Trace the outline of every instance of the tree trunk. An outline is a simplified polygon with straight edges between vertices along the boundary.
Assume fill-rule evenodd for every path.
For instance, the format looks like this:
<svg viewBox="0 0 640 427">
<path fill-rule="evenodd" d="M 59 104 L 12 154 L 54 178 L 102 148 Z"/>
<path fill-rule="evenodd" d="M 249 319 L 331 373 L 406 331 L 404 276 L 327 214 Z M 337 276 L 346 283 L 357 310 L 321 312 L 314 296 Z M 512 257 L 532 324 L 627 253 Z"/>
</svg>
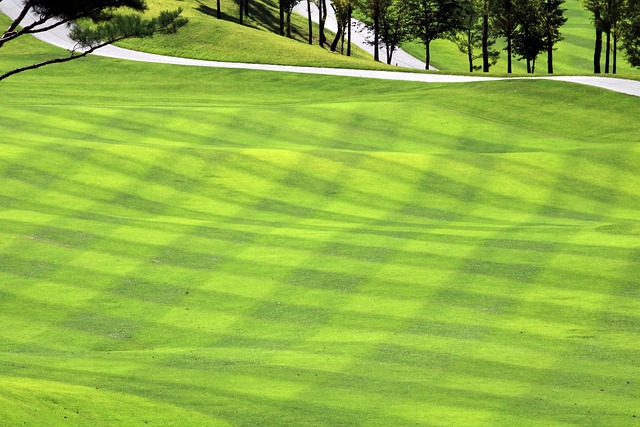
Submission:
<svg viewBox="0 0 640 427">
<path fill-rule="evenodd" d="M 291 17 L 292 11 L 290 8 L 286 13 L 286 33 L 288 38 L 292 38 L 291 33 Z"/>
<path fill-rule="evenodd" d="M 616 75 L 617 69 L 617 35 L 616 31 L 614 31 L 613 36 L 613 60 L 612 73 Z"/>
<path fill-rule="evenodd" d="M 547 58 L 548 74 L 553 74 L 554 70 L 553 69 L 553 29 L 549 27 L 551 24 L 547 21 L 547 47 L 546 45 L 547 51 Z M 547 17 L 550 17 L 552 13 L 552 7 L 551 0 L 546 0 L 546 13 Z M 534 70 L 535 68 L 535 58 L 534 60 Z"/>
<path fill-rule="evenodd" d="M 425 43 L 425 69 L 428 70 L 430 69 L 430 40 Z"/>
<path fill-rule="evenodd" d="M 379 19 L 378 12 L 376 9 L 374 12 L 374 59 L 375 61 L 379 61 Z"/>
<path fill-rule="evenodd" d="M 325 31 L 325 25 L 327 13 L 327 7 L 326 0 L 319 0 L 318 4 L 319 8 L 319 26 L 320 24 L 319 33 L 319 46 L 323 46 L 327 43 L 326 38 Z"/>
<path fill-rule="evenodd" d="M 352 8 L 351 4 L 349 4 L 348 9 L 348 26 L 347 31 L 348 35 L 347 40 L 347 56 L 351 56 L 351 30 L 352 24 L 351 20 L 352 14 Z"/>
<path fill-rule="evenodd" d="M 611 43 L 611 31 L 607 31 L 606 34 L 606 42 L 605 63 L 605 74 L 608 74 L 610 69 L 610 63 Z"/>
<path fill-rule="evenodd" d="M 243 0 L 239 0 L 239 21 L 240 25 L 243 25 L 244 15 L 244 2 Z"/>
<path fill-rule="evenodd" d="M 531 74 L 534 74 L 535 72 L 535 67 L 536 59 L 535 57 L 532 61 L 531 72 Z"/>
<path fill-rule="evenodd" d="M 471 41 L 471 37 L 470 30 L 467 35 L 467 53 L 469 64 L 469 72 L 473 74 L 473 54 Z"/>
<path fill-rule="evenodd" d="M 245 3 L 245 15 L 248 19 L 250 14 L 249 0 L 243 0 Z"/>
<path fill-rule="evenodd" d="M 336 35 L 331 45 L 330 49 L 333 53 L 334 52 L 337 50 L 337 46 L 339 42 L 343 32 L 343 30 L 340 24 L 341 23 L 338 23 L 338 27 Z"/>
<path fill-rule="evenodd" d="M 311 11 L 311 0 L 307 0 L 308 23 L 308 42 L 311 46 L 312 45 L 313 37 L 313 29 Z"/>
<path fill-rule="evenodd" d="M 508 71 L 507 69 L 508 74 L 512 74 L 512 39 L 510 34 L 507 38 L 507 42 L 508 66 Z"/>
<path fill-rule="evenodd" d="M 221 19 L 221 5 L 220 0 L 217 0 L 217 19 Z"/>
<path fill-rule="evenodd" d="M 553 69 L 553 45 L 551 37 L 550 36 L 547 42 L 547 56 L 548 74 L 553 74 L 554 70 Z"/>
<path fill-rule="evenodd" d="M 284 28 L 285 26 L 284 22 L 285 20 L 285 15 L 284 11 L 283 0 L 279 0 L 279 35 L 284 36 L 285 34 Z"/>
<path fill-rule="evenodd" d="M 600 65 L 602 46 L 602 31 L 596 30 L 596 35 L 594 53 L 594 74 L 601 74 L 601 63 Z"/>
<path fill-rule="evenodd" d="M 528 57 L 527 59 L 527 73 L 530 74 L 531 74 L 532 70 L 531 69 L 531 61 Z"/>
<path fill-rule="evenodd" d="M 482 46 L 483 68 L 483 72 L 489 72 L 490 64 L 489 66 L 488 43 L 488 39 L 489 25 L 488 14 L 486 10 L 486 5 L 487 1 L 485 0 L 485 9 L 483 12 L 483 17 L 482 40 Z"/>
</svg>

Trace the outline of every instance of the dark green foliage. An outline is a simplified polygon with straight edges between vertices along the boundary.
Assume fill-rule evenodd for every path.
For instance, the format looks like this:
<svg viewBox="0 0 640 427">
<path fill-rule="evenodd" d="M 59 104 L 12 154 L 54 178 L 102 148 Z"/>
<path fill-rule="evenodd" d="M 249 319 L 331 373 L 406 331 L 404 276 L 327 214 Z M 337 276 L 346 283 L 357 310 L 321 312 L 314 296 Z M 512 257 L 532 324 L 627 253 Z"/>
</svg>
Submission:
<svg viewBox="0 0 640 427">
<path fill-rule="evenodd" d="M 490 0 L 489 4 L 491 15 L 491 21 L 493 29 L 497 35 L 504 37 L 506 40 L 506 49 L 508 58 L 507 67 L 507 73 L 512 73 L 512 58 L 513 54 L 512 49 L 512 40 L 519 23 L 519 11 L 518 6 L 515 0 Z"/>
<path fill-rule="evenodd" d="M 640 67 L 640 1 L 636 0 L 630 0 L 628 4 L 627 19 L 621 27 L 622 38 L 627 60 L 635 67 Z"/>
<path fill-rule="evenodd" d="M 484 67 L 474 65 L 472 62 L 483 57 L 483 12 L 484 2 L 476 0 L 469 0 L 462 3 L 461 17 L 459 30 L 450 36 L 450 40 L 456 44 L 459 50 L 467 56 L 469 64 L 469 71 L 472 72 L 483 68 Z M 489 35 L 486 41 L 487 62 L 491 65 L 495 64 L 499 56 L 499 52 L 492 48 L 495 43 L 495 37 Z"/>
<path fill-rule="evenodd" d="M 380 17 L 380 39 L 385 46 L 386 54 L 386 60 L 387 64 L 391 64 L 393 54 L 399 45 L 409 37 L 408 16 L 408 4 L 406 0 L 395 0 L 388 2 L 388 7 L 386 7 Z"/>
<path fill-rule="evenodd" d="M 29 3 L 35 12 L 42 16 L 53 17 L 64 20 L 72 20 L 81 17 L 88 17 L 96 19 L 104 19 L 111 16 L 111 11 L 119 8 L 126 7 L 138 11 L 142 11 L 146 10 L 146 3 L 142 0 L 69 0 L 65 1 L 53 0 L 31 0 Z"/>
<path fill-rule="evenodd" d="M 89 49 L 99 44 L 104 43 L 105 40 L 116 41 L 126 38 L 137 37 L 148 37 L 156 33 L 175 33 L 178 28 L 186 24 L 186 19 L 179 16 L 182 11 L 178 10 L 176 11 L 164 11 L 156 18 L 149 20 L 144 20 L 138 15 L 114 15 L 113 18 L 94 27 L 88 28 L 78 26 L 74 26 L 70 34 L 71 38 L 79 43 L 82 48 Z"/>
<path fill-rule="evenodd" d="M 520 60 L 525 59 L 527 62 L 527 73 L 535 73 L 535 61 L 537 57 L 545 49 L 545 29 L 540 11 L 541 1 L 520 0 L 519 4 L 520 14 L 520 24 L 514 35 L 513 46 L 515 54 L 518 55 Z"/>
<path fill-rule="evenodd" d="M 389 7 L 391 0 L 358 0 L 357 7 L 363 15 L 362 20 L 365 26 L 367 26 L 373 33 L 374 40 L 369 42 L 374 46 L 374 60 L 379 61 L 380 26 L 381 17 L 385 9 Z"/>
<path fill-rule="evenodd" d="M 563 39 L 559 28 L 566 23 L 567 19 L 564 15 L 565 9 L 561 8 L 565 0 L 543 0 L 541 7 L 541 12 L 542 24 L 545 34 L 544 38 L 547 55 L 548 73 L 553 73 L 553 55 L 554 45 Z"/>
<path fill-rule="evenodd" d="M 453 31 L 461 27 L 462 23 L 462 6 L 460 0 L 408 0 L 409 6 L 409 17 L 410 33 L 413 38 L 421 41 L 425 46 L 425 57 L 426 69 L 429 69 L 430 55 L 430 43 L 434 40 L 444 37 Z"/>
</svg>

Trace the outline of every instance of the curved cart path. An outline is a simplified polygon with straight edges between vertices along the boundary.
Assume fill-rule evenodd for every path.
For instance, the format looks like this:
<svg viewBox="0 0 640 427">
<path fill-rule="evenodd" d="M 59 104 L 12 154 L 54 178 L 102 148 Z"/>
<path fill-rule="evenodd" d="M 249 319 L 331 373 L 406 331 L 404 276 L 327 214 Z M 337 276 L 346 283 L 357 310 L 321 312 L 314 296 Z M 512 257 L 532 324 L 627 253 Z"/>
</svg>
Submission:
<svg viewBox="0 0 640 427">
<path fill-rule="evenodd" d="M 463 76 L 422 73 L 408 73 L 402 72 L 306 67 L 208 61 L 152 54 L 125 49 L 110 45 L 97 50 L 94 55 L 135 61 L 192 66 L 272 71 L 368 78 L 410 81 L 430 83 L 461 82 L 473 82 L 495 80 L 503 80 L 507 78 Z M 519 79 L 530 78 L 555 80 L 589 85 L 635 96 L 640 96 L 640 81 L 606 77 L 570 76 L 566 77 L 519 77 Z M 55 29 L 34 35 L 39 39 L 53 45 L 69 50 L 74 49 L 75 43 L 68 36 L 68 27 L 61 25 Z M 0 11 L 14 20 L 21 10 L 21 2 L 17 0 L 0 0 Z M 28 17 L 23 22 L 28 24 L 32 18 Z"/>
</svg>

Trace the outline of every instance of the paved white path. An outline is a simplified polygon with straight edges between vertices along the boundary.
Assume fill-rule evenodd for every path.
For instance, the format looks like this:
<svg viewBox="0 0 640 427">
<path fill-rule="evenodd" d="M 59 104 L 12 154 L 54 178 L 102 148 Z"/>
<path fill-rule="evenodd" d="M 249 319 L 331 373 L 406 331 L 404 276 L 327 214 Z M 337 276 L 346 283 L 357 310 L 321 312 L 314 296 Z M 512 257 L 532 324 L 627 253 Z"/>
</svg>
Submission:
<svg viewBox="0 0 640 427">
<path fill-rule="evenodd" d="M 504 80 L 505 78 L 448 75 L 424 73 L 414 73 L 344 69 L 321 68 L 222 62 L 197 60 L 145 53 L 120 48 L 113 46 L 107 46 L 93 53 L 94 55 L 135 61 L 193 66 L 287 72 L 313 74 L 397 80 L 412 81 L 430 83 L 471 82 L 495 80 Z M 605 77 L 523 77 L 525 78 L 548 79 L 589 85 L 640 97 L 640 81 L 629 80 Z M 62 48 L 70 50 L 74 49 L 75 44 L 68 36 L 68 28 L 63 25 L 53 30 L 35 35 L 38 39 Z M 22 2 L 18 0 L 0 0 L 0 11 L 13 19 L 19 14 Z M 26 18 L 24 23 L 28 23 L 30 18 Z"/>
</svg>

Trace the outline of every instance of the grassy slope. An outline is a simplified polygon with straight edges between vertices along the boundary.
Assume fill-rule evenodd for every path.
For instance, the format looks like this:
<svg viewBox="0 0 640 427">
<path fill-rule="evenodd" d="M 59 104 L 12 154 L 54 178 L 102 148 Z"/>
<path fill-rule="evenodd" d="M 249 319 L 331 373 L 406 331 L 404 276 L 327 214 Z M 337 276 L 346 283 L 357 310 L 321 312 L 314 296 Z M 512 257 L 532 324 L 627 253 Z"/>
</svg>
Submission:
<svg viewBox="0 0 640 427">
<path fill-rule="evenodd" d="M 94 58 L 17 76 L 2 83 L 0 125 L 0 379 L 0 417 L 5 425 L 173 424 L 204 425 L 633 425 L 637 422 L 640 376 L 638 367 L 640 191 L 637 99 L 588 87 L 541 81 L 433 85 L 151 65 Z M 3 47 L 4 64 L 50 50 L 33 42 L 18 49 Z"/>
<path fill-rule="evenodd" d="M 240 62 L 351 68 L 378 69 L 389 69 L 390 67 L 373 61 L 370 55 L 354 46 L 351 58 L 339 54 L 330 52 L 328 48 L 320 48 L 317 44 L 318 26 L 314 27 L 315 40 L 312 46 L 305 43 L 308 37 L 307 21 L 297 14 L 292 14 L 292 40 L 278 35 L 277 9 L 271 1 L 251 1 L 253 13 L 245 26 L 240 26 L 237 22 L 237 6 L 234 2 L 222 1 L 223 20 L 219 20 L 212 16 L 215 12 L 215 2 L 204 3 L 193 0 L 155 0 L 149 3 L 150 8 L 149 13 L 156 14 L 162 10 L 182 8 L 184 16 L 190 19 L 190 23 L 176 35 L 155 37 L 143 40 L 129 40 L 119 43 L 124 47 L 156 53 L 201 59 Z"/>
<path fill-rule="evenodd" d="M 580 0 L 566 0 L 564 6 L 567 10 L 566 15 L 568 20 L 561 30 L 565 40 L 558 43 L 557 49 L 554 53 L 554 73 L 559 74 L 593 74 L 593 54 L 594 32 L 589 13 L 585 11 Z M 453 43 L 445 40 L 437 40 L 432 45 L 432 62 L 434 66 L 444 71 L 459 73 L 468 71 L 468 62 L 465 55 L 459 52 Z M 618 54 L 618 72 L 620 76 L 637 77 L 640 71 L 631 67 L 624 59 L 624 54 Z M 412 54 L 420 58 L 424 58 L 424 46 L 419 43 L 405 43 L 402 47 Z M 497 64 L 490 69 L 494 73 L 506 73 L 506 52 L 503 51 Z M 547 70 L 546 52 L 536 60 L 536 74 L 546 74 Z M 526 74 L 526 62 L 513 59 L 514 73 Z M 602 61 L 604 71 L 604 55 Z"/>
</svg>

